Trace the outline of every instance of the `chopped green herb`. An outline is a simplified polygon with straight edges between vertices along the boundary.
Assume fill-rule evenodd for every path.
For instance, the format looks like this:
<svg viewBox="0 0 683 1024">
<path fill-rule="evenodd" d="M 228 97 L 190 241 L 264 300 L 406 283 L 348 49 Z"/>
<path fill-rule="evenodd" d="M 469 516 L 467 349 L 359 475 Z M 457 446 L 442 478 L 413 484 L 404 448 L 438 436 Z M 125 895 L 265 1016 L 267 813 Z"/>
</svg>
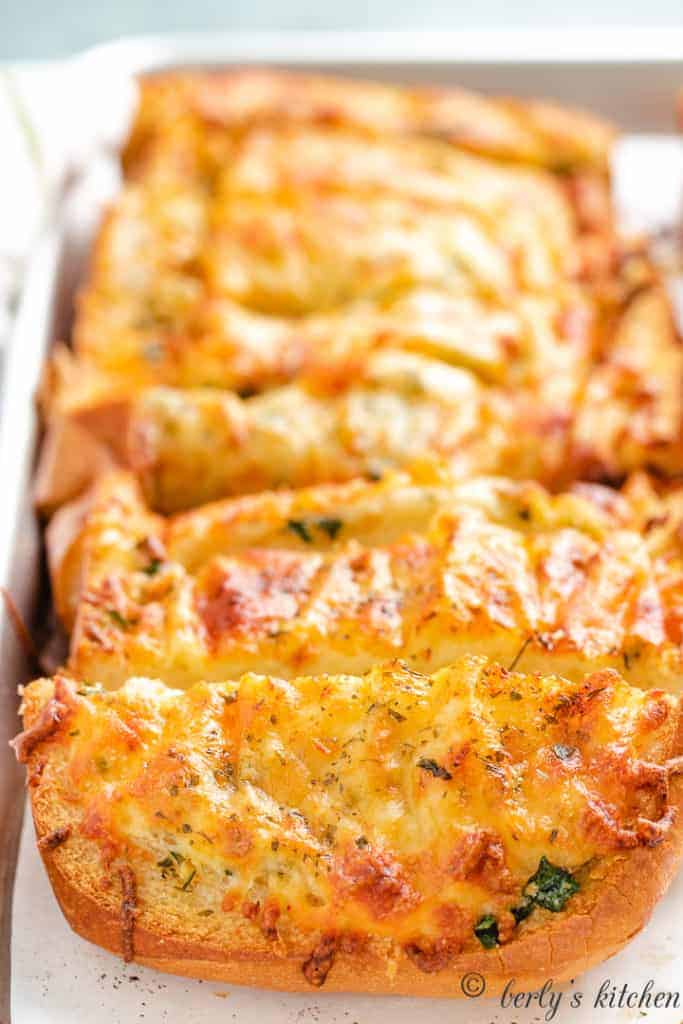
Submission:
<svg viewBox="0 0 683 1024">
<path fill-rule="evenodd" d="M 537 871 L 528 881 L 524 891 L 525 895 L 531 897 L 537 905 L 554 912 L 561 911 L 570 897 L 574 895 L 580 888 L 579 884 L 570 872 L 561 867 L 554 865 L 542 855 Z"/>
<path fill-rule="evenodd" d="M 157 866 L 167 869 L 174 867 L 174 861 L 171 855 L 169 854 L 164 858 L 157 862 Z"/>
<path fill-rule="evenodd" d="M 305 522 L 301 520 L 287 520 L 287 528 L 294 533 L 305 543 L 312 543 L 312 537 Z"/>
<path fill-rule="evenodd" d="M 187 823 L 183 823 L 182 828 L 182 832 L 187 834 L 191 832 L 192 830 L 191 826 Z"/>
<path fill-rule="evenodd" d="M 324 517 L 313 520 L 288 520 L 286 525 L 288 529 L 295 533 L 304 543 L 313 543 L 314 538 L 312 532 L 314 527 L 324 532 L 333 541 L 343 526 L 342 520 L 336 518 Z"/>
<path fill-rule="evenodd" d="M 417 763 L 418 767 L 436 777 L 447 781 L 452 779 L 451 773 L 445 768 L 432 759 L 426 758 L 420 758 Z"/>
<path fill-rule="evenodd" d="M 561 911 L 567 902 L 580 888 L 579 884 L 570 872 L 549 862 L 546 857 L 542 855 L 537 871 L 526 884 L 521 902 L 511 910 L 517 924 L 526 919 L 532 912 L 535 906 L 540 906 L 555 913 Z M 551 831 L 551 842 L 557 837 L 557 830 Z"/>
<path fill-rule="evenodd" d="M 368 840 L 363 834 L 356 839 L 355 844 L 357 848 L 361 849 L 366 848 L 369 844 Z"/>
<path fill-rule="evenodd" d="M 170 851 L 171 857 L 178 863 L 182 863 L 185 859 L 183 855 L 176 851 Z"/>
<path fill-rule="evenodd" d="M 509 694 L 510 700 L 515 701 L 521 701 L 523 698 L 521 693 L 515 690 L 511 690 Z"/>
<path fill-rule="evenodd" d="M 69 737 L 75 737 L 79 735 L 80 734 L 80 730 L 79 729 L 75 729 L 69 732 Z"/>
<path fill-rule="evenodd" d="M 391 708 L 387 709 L 389 715 L 398 722 L 402 722 L 406 720 L 406 716 Z"/>
<path fill-rule="evenodd" d="M 511 908 L 511 911 L 515 919 L 516 924 L 518 924 L 530 915 L 535 905 L 533 898 L 527 896 L 523 896 L 522 900 L 518 906 Z"/>
<path fill-rule="evenodd" d="M 187 891 L 191 883 L 196 875 L 196 869 L 192 868 L 188 876 L 184 881 L 181 886 L 181 891 Z"/>
<path fill-rule="evenodd" d="M 155 576 L 158 572 L 163 562 L 158 558 L 152 558 L 148 564 L 144 567 L 142 571 L 147 575 L 151 577 Z"/>
<path fill-rule="evenodd" d="M 328 535 L 331 540 L 334 540 L 344 524 L 341 519 L 335 518 L 319 518 L 317 522 L 318 527 Z"/>
<path fill-rule="evenodd" d="M 214 911 L 211 909 L 205 909 L 201 911 L 199 911 L 199 916 L 202 916 L 207 917 L 213 915 Z"/>
<path fill-rule="evenodd" d="M 499 944 L 498 938 L 499 936 L 498 924 L 496 918 L 490 914 L 486 914 L 480 918 L 474 928 L 474 933 L 477 937 L 484 948 L 489 949 L 493 948 Z"/>
</svg>

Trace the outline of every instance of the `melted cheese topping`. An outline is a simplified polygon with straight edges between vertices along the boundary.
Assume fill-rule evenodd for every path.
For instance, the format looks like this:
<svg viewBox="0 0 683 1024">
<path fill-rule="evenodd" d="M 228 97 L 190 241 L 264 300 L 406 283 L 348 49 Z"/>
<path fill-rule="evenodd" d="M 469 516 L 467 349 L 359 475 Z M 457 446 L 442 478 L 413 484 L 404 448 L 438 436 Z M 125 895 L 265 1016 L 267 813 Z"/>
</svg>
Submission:
<svg viewBox="0 0 683 1024">
<path fill-rule="evenodd" d="M 681 470 L 683 353 L 671 325 L 668 304 L 644 255 L 624 253 L 614 234 L 607 174 L 608 130 L 587 118 L 540 104 L 487 100 L 457 91 L 439 93 L 248 72 L 229 76 L 176 76 L 145 84 L 127 155 L 128 180 L 99 233 L 89 282 L 80 298 L 72 358 L 60 353 L 49 389 L 49 414 L 73 417 L 138 471 L 160 511 L 172 511 L 231 494 L 282 484 L 295 486 L 350 477 L 431 454 L 464 475 L 484 471 L 539 479 L 556 488 L 575 478 L 617 478 L 645 464 L 672 474 Z M 108 427 L 110 406 L 139 396 L 129 446 Z M 233 392 L 250 393 L 276 390 L 243 403 Z"/>
<path fill-rule="evenodd" d="M 303 369 L 362 355 L 364 351 L 387 345 L 419 349 L 506 380 L 579 372 L 589 349 L 591 316 L 587 299 L 570 281 L 578 265 L 578 238 L 570 205 L 552 179 L 495 165 L 423 143 L 397 147 L 389 141 L 376 144 L 376 152 L 355 138 L 344 140 L 349 155 L 335 154 L 335 138 L 319 140 L 309 132 L 298 138 L 247 138 L 208 197 L 181 182 L 128 185 L 99 236 L 91 283 L 81 299 L 74 348 L 89 372 L 102 375 L 101 389 L 165 383 L 179 385 L 260 388 L 291 378 Z M 302 148 L 311 154 L 310 177 L 301 172 L 292 182 L 278 180 L 279 162 L 300 161 Z M 63 404 L 85 401 L 85 396 L 64 395 Z M 333 163 L 315 168 L 319 152 Z M 462 174 L 460 161 L 473 162 Z"/>
<path fill-rule="evenodd" d="M 507 942 L 517 933 L 513 908 L 544 914 L 529 901 L 537 889 L 529 884 L 544 857 L 564 887 L 549 909 L 559 911 L 581 886 L 584 867 L 595 858 L 660 840 L 668 827 L 666 758 L 671 756 L 678 718 L 677 701 L 660 691 L 634 691 L 613 672 L 597 672 L 577 681 L 510 673 L 480 658 L 467 658 L 428 677 L 396 664 L 376 668 L 364 677 L 322 675 L 289 681 L 247 674 L 239 683 L 199 684 L 183 694 L 150 680 L 132 679 L 112 695 L 58 681 L 57 698 L 67 709 L 57 731 L 37 747 L 44 764 L 38 785 L 52 788 L 75 833 L 99 845 L 106 865 L 123 855 L 136 872 L 140 907 L 161 879 L 184 913 L 236 911 L 259 922 L 271 939 L 302 931 L 386 937 L 421 948 L 446 939 L 452 952 L 476 941 L 472 929 L 486 914 L 496 917 L 498 941 Z M 53 688 L 40 682 L 27 691 L 28 722 L 35 720 Z"/>
<path fill-rule="evenodd" d="M 458 475 L 500 467 L 510 446 L 505 431 L 506 411 L 501 405 L 493 409 L 471 375 L 427 359 L 386 353 L 371 360 L 349 385 L 333 394 L 293 384 L 243 401 L 230 393 L 151 389 L 134 405 L 127 458 L 141 480 L 151 505 L 161 511 L 174 511 L 233 494 L 247 493 L 280 486 L 296 486 L 375 475 L 422 460 L 443 461 Z M 553 450 L 550 443 L 538 455 L 550 459 Z"/>
<path fill-rule="evenodd" d="M 333 350 L 336 335 L 380 339 L 387 330 L 400 335 L 429 325 L 448 341 L 449 326 L 423 314 L 410 297 L 433 293 L 449 313 L 456 331 L 466 328 L 467 306 L 480 307 L 482 319 L 503 316 L 512 307 L 513 334 L 519 331 L 524 295 L 566 289 L 569 279 L 580 269 L 579 228 L 570 200 L 551 175 L 469 156 L 441 142 L 384 138 L 374 141 L 317 129 L 261 131 L 255 126 L 210 174 L 210 185 L 194 183 L 183 170 L 129 184 L 114 207 L 98 242 L 92 278 L 81 305 L 75 340 L 78 352 L 104 369 L 150 376 L 159 365 L 166 376 L 196 384 L 232 376 L 239 386 L 258 386 L 269 367 L 258 363 L 269 358 L 271 376 L 287 374 L 285 342 L 305 360 L 321 334 Z M 221 351 L 237 358 L 236 368 L 221 370 L 216 359 Z M 98 333 L 106 325 L 116 344 L 105 345 Z M 187 347 L 198 348 L 199 363 L 182 353 Z"/>
<path fill-rule="evenodd" d="M 58 583 L 67 620 L 77 611 L 69 665 L 77 676 L 117 686 L 130 674 L 161 675 L 173 685 L 185 685 L 198 678 L 219 679 L 253 670 L 294 677 L 304 671 L 362 672 L 383 659 L 400 656 L 421 671 L 449 664 L 462 653 L 483 653 L 507 665 L 518 659 L 525 670 L 553 668 L 574 678 L 596 665 L 617 667 L 643 687 L 665 682 L 677 688 L 681 678 L 681 491 L 658 497 L 645 480 L 634 480 L 624 495 L 584 485 L 578 494 L 551 496 L 539 486 L 484 479 L 458 484 L 443 476 L 421 484 L 407 476 L 290 493 L 275 493 L 221 503 L 167 521 L 148 513 L 130 476 L 116 475 L 104 480 Z"/>
</svg>

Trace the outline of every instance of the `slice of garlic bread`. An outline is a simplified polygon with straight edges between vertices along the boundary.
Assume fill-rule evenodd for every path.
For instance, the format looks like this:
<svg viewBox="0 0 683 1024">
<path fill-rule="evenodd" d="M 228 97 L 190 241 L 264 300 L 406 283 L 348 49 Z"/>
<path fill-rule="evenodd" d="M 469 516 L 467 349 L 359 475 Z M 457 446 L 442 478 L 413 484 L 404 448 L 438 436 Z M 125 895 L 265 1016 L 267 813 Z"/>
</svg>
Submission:
<svg viewBox="0 0 683 1024">
<path fill-rule="evenodd" d="M 531 671 L 552 671 L 575 678 L 596 667 L 616 668 L 637 685 L 681 688 L 682 489 L 659 492 L 646 477 L 635 478 L 623 493 L 594 485 L 579 485 L 574 493 L 552 495 L 539 485 L 486 478 L 462 482 L 426 471 L 422 477 L 399 474 L 377 481 L 262 494 L 221 502 L 166 519 L 148 511 L 135 478 L 120 472 L 102 477 L 87 506 L 62 509 L 48 531 L 54 587 L 64 620 L 73 631 L 69 667 L 76 676 L 116 687 L 131 675 L 160 676 L 172 685 L 185 686 L 198 678 L 217 680 L 259 670 L 290 677 L 306 672 L 364 672 L 379 661 L 399 656 L 420 671 L 431 671 L 471 652 Z"/>
<path fill-rule="evenodd" d="M 641 927 L 670 879 L 681 851 L 681 747 L 678 699 L 661 691 L 632 689 L 614 671 L 599 671 L 572 682 L 559 677 L 511 673 L 483 658 L 469 657 L 426 677 L 395 661 L 361 677 L 325 675 L 288 680 L 247 674 L 238 682 L 195 685 L 183 693 L 152 680 L 132 679 L 114 694 L 61 676 L 31 684 L 24 695 L 25 732 L 13 742 L 19 759 L 27 763 L 38 844 L 65 914 L 76 931 L 117 953 L 169 971 L 272 987 L 460 995 L 460 976 L 476 969 L 492 994 L 511 977 L 530 989 L 550 977 L 560 982 L 616 951 Z"/>
</svg>

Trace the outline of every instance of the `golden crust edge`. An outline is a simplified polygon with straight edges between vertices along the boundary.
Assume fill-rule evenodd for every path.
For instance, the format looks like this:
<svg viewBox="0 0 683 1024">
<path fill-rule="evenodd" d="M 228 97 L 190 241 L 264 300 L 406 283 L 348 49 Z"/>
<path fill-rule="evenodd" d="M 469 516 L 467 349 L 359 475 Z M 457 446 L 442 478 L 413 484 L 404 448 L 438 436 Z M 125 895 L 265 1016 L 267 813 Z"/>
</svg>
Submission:
<svg viewBox="0 0 683 1024">
<path fill-rule="evenodd" d="M 490 96 L 463 86 L 413 85 L 399 81 L 384 83 L 370 76 L 357 82 L 362 87 L 385 86 L 399 93 L 428 103 L 430 99 L 471 99 L 523 122 L 516 127 L 535 138 L 518 158 L 522 162 L 549 164 L 548 151 L 558 145 L 583 150 L 580 166 L 592 167 L 605 174 L 609 174 L 609 155 L 620 130 L 613 122 L 583 107 L 553 100 L 529 99 L 502 93 Z M 138 99 L 134 118 L 122 151 L 122 162 L 126 179 L 135 179 L 141 149 L 158 135 L 158 125 L 151 125 L 144 116 L 146 103 L 157 92 L 170 84 L 189 90 L 187 105 L 193 107 L 193 91 L 203 86 L 219 90 L 256 77 L 282 87 L 321 80 L 341 87 L 349 80 L 341 75 L 289 71 L 269 66 L 260 69 L 239 66 L 230 69 L 196 70 L 179 74 L 175 71 L 157 71 L 138 77 Z M 466 140 L 458 140 L 466 148 L 495 158 L 497 150 L 481 145 L 465 145 Z"/>
</svg>

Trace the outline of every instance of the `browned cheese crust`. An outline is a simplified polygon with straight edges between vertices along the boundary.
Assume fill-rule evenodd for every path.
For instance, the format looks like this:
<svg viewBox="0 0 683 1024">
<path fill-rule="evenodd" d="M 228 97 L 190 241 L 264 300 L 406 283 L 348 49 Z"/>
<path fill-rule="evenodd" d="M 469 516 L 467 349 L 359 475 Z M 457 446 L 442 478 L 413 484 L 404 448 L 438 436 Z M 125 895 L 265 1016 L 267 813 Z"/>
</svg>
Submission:
<svg viewBox="0 0 683 1024">
<path fill-rule="evenodd" d="M 493 995 L 511 978 L 529 990 L 548 978 L 563 981 L 618 951 L 644 924 L 675 872 L 682 850 L 681 724 L 678 701 L 659 691 L 633 691 L 612 672 L 595 673 L 578 684 L 508 673 L 479 659 L 467 659 L 427 680 L 396 665 L 373 671 L 365 680 L 296 680 L 289 684 L 256 676 L 173 694 L 157 683 L 134 681 L 108 697 L 62 678 L 34 683 L 27 691 L 24 711 L 29 740 L 16 745 L 28 763 L 35 825 L 41 852 L 63 912 L 76 932 L 125 958 L 189 976 L 292 990 L 323 986 L 326 990 L 460 996 L 462 975 L 478 971 Z M 315 902 L 302 896 L 315 874 L 311 863 L 296 883 L 301 848 L 323 823 L 315 797 L 302 817 L 308 837 L 268 818 L 238 802 L 255 780 L 278 800 L 297 790 L 275 778 L 271 742 L 256 769 L 249 757 L 264 736 L 280 736 L 279 755 L 305 757 L 310 767 L 331 757 L 331 731 L 301 740 L 300 721 L 314 692 L 350 696 L 349 685 L 359 689 L 335 714 L 354 730 L 384 693 L 394 732 L 389 740 L 386 726 L 357 734 L 361 748 L 344 769 L 345 786 L 352 786 L 356 762 L 366 781 L 367 799 L 350 828 L 365 834 L 348 849 L 342 835 L 347 811 L 333 808 L 340 830 L 330 849 L 331 865 Z M 439 816 L 421 819 L 428 833 L 412 846 L 410 819 L 389 820 L 373 789 L 389 768 L 371 767 L 374 742 L 414 762 L 416 753 L 400 753 L 399 738 L 418 690 L 441 721 L 453 714 L 453 698 L 471 700 L 468 732 L 446 730 L 458 743 L 432 739 L 416 766 L 422 801 L 438 801 Z M 499 765 L 505 765 L 530 723 L 523 758 L 543 758 L 550 781 L 541 784 L 536 766 L 518 782 L 525 806 L 509 833 L 510 791 L 504 787 L 493 800 L 502 767 L 490 772 L 492 727 L 501 722 Z M 219 724 L 224 706 L 241 729 L 241 754 L 228 773 L 236 815 L 213 806 L 210 758 L 218 740 L 209 723 Z M 538 903 L 517 922 L 504 908 L 535 900 L 543 883 L 523 882 L 539 854 L 553 858 L 560 885 L 570 884 L 557 903 Z M 444 877 L 434 862 L 424 877 L 419 866 L 426 845 L 432 858 L 444 843 L 457 853 Z M 484 924 L 497 921 L 493 948 L 483 950 L 471 927 Z M 45 712 L 56 703 L 70 710 L 47 735 Z M 292 858 L 281 882 L 271 861 L 273 849 Z M 558 725 L 539 725 L 536 714 L 555 706 Z M 452 802 L 454 784 L 461 787 L 466 810 Z M 577 746 L 546 746 L 559 736 L 573 739 Z M 270 870 L 267 895 L 253 898 Z M 172 853 L 160 859 L 159 842 L 173 844 Z M 317 788 L 307 775 L 305 790 Z"/>
<path fill-rule="evenodd" d="M 558 487 L 578 478 L 618 481 L 638 467 L 669 475 L 681 473 L 683 356 L 661 280 L 644 247 L 623 241 L 614 229 L 608 165 L 612 130 L 583 115 L 540 103 L 488 100 L 457 90 L 438 92 L 257 72 L 171 77 L 146 81 L 125 159 L 129 177 L 97 236 L 89 278 L 79 301 L 72 351 L 58 350 L 46 375 L 43 397 L 49 432 L 36 484 L 36 501 L 47 512 L 78 493 L 113 459 L 135 470 L 155 508 L 169 512 L 232 494 L 350 479 L 423 460 L 441 461 L 459 475 L 493 471 Z"/>
</svg>

